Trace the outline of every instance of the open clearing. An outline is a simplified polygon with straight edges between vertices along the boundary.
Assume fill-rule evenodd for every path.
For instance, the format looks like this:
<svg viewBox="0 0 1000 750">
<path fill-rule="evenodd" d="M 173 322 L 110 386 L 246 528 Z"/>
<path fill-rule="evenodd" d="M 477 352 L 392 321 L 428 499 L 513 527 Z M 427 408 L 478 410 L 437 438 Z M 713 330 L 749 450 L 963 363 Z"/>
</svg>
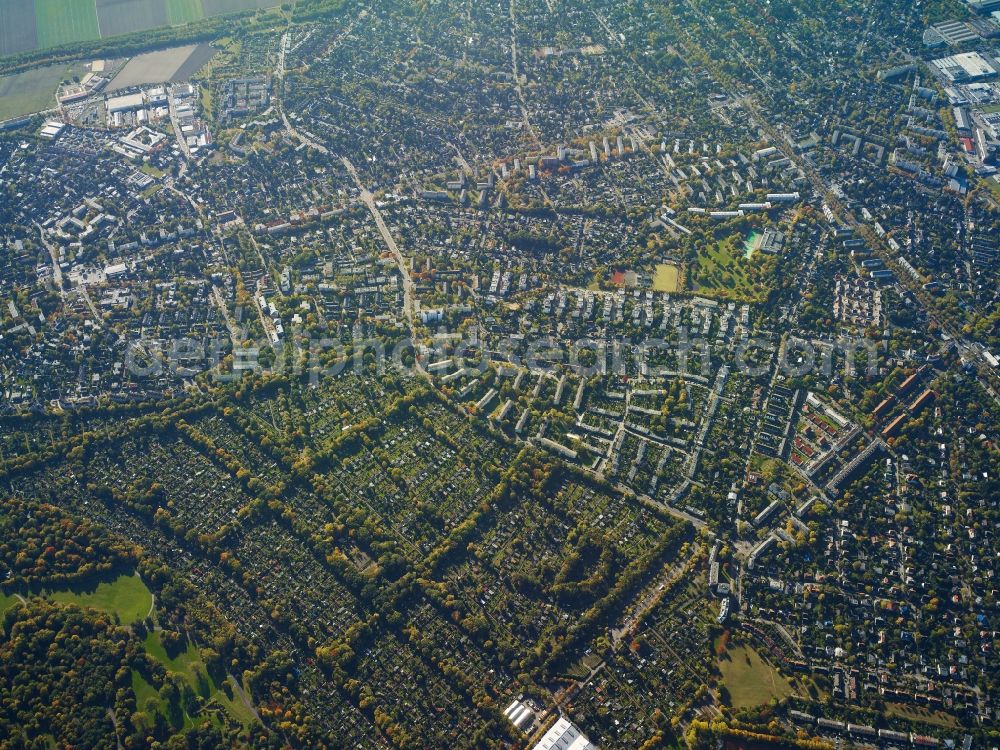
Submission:
<svg viewBox="0 0 1000 750">
<path fill-rule="evenodd" d="M 41 111 L 55 105 L 55 92 L 60 82 L 83 71 L 60 64 L 30 70 L 10 76 L 0 77 L 0 121 Z"/>
<path fill-rule="evenodd" d="M 35 0 L 36 31 L 38 46 L 44 48 L 72 42 L 97 39 L 101 36 L 94 0 Z"/>
<path fill-rule="evenodd" d="M 679 284 L 680 276 L 678 267 L 673 264 L 657 264 L 655 270 L 652 286 L 653 291 L 672 293 L 680 290 Z"/>
<path fill-rule="evenodd" d="M 755 650 L 747 646 L 736 646 L 728 649 L 725 655 L 718 660 L 718 665 L 722 675 L 722 683 L 729 691 L 733 708 L 737 709 L 756 706 L 791 695 L 794 691 L 790 683 L 759 655 Z"/>
<path fill-rule="evenodd" d="M 0 616 L 8 610 L 20 603 L 20 601 L 14 594 L 9 594 L 11 595 L 0 593 Z"/>
<path fill-rule="evenodd" d="M 124 624 L 140 621 L 146 617 L 152 606 L 152 594 L 139 577 L 135 575 L 122 575 L 110 582 L 103 581 L 95 585 L 75 585 L 66 590 L 55 591 L 47 594 L 47 598 L 60 603 L 72 603 L 117 615 L 120 621 Z"/>
<path fill-rule="evenodd" d="M 886 714 L 897 716 L 910 721 L 916 721 L 948 729 L 957 729 L 961 726 L 959 721 L 952 715 L 944 712 L 923 707 L 890 702 L 886 704 Z"/>
<path fill-rule="evenodd" d="M 139 55 L 131 59 L 115 77 L 108 86 L 109 92 L 140 85 L 182 80 L 191 75 L 190 68 L 198 65 L 194 72 L 202 67 L 215 52 L 209 45 L 185 45 L 156 51 Z"/>
</svg>

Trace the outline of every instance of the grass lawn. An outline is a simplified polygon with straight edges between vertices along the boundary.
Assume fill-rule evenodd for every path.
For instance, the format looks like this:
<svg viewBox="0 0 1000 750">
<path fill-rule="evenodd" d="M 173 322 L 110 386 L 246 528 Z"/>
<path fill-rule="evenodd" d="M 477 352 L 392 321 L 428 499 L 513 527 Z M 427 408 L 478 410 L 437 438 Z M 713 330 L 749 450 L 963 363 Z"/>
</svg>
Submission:
<svg viewBox="0 0 1000 750">
<path fill-rule="evenodd" d="M 134 575 L 123 575 L 111 582 L 101 582 L 96 585 L 77 585 L 65 590 L 48 593 L 47 597 L 54 601 L 64 603 L 72 603 L 92 608 L 111 614 L 116 614 L 121 622 L 126 624 L 140 621 L 146 617 L 152 605 L 152 594 L 139 577 Z"/>
<path fill-rule="evenodd" d="M 886 703 L 886 714 L 900 717 L 908 720 L 921 722 L 931 725 L 951 729 L 958 729 L 960 725 L 957 719 L 950 714 L 940 711 L 932 710 L 921 707 L 895 703 Z"/>
<path fill-rule="evenodd" d="M 170 25 L 179 25 L 199 20 L 204 17 L 204 12 L 201 0 L 166 0 L 167 15 Z"/>
<path fill-rule="evenodd" d="M 156 713 L 165 714 L 163 703 L 156 688 L 145 679 L 136 669 L 131 670 L 132 678 L 132 686 L 136 699 L 136 706 L 138 711 L 147 712 L 150 718 Z M 147 728 L 152 728 L 152 720 Z"/>
<path fill-rule="evenodd" d="M 0 616 L 21 602 L 19 600 L 15 595 L 8 595 L 0 593 Z"/>
<path fill-rule="evenodd" d="M 987 187 L 993 195 L 995 200 L 1000 201 L 1000 183 L 990 177 L 984 180 Z"/>
<path fill-rule="evenodd" d="M 652 286 L 653 291 L 672 293 L 680 290 L 680 277 L 679 268 L 673 264 L 657 264 L 655 270 Z"/>
<path fill-rule="evenodd" d="M 164 172 L 151 164 L 145 163 L 140 167 L 140 171 L 157 179 L 162 178 L 165 174 Z"/>
<path fill-rule="evenodd" d="M 204 113 L 210 118 L 212 117 L 214 104 L 210 85 L 205 85 L 200 88 L 200 100 Z"/>
<path fill-rule="evenodd" d="M 95 0 L 35 0 L 36 29 L 39 48 L 45 48 L 76 41 L 100 39 L 100 33 Z"/>
<path fill-rule="evenodd" d="M 575 677 L 582 679 L 588 676 L 592 670 L 601 662 L 601 657 L 592 653 L 584 656 L 570 667 L 569 673 Z"/>
<path fill-rule="evenodd" d="M 788 680 L 782 676 L 753 649 L 747 646 L 737 646 L 728 649 L 725 655 L 719 659 L 718 665 L 722 675 L 722 683 L 729 691 L 733 708 L 737 709 L 756 706 L 791 695 L 794 691 Z"/>
</svg>

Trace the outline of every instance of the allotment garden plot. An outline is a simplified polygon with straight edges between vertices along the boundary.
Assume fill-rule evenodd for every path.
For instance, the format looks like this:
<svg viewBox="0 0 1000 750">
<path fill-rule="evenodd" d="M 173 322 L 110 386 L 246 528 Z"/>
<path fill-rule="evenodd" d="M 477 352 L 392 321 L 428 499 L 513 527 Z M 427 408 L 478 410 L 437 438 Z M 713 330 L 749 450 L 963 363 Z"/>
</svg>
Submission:
<svg viewBox="0 0 1000 750">
<path fill-rule="evenodd" d="M 479 434 L 469 422 L 438 404 L 419 406 L 410 418 L 381 424 L 376 438 L 364 442 L 355 453 L 341 457 L 340 467 L 334 469 L 335 486 L 350 499 L 362 499 L 398 533 L 423 553 L 429 552 L 441 538 L 462 521 L 485 500 L 497 483 L 499 471 L 513 456 L 513 449 Z"/>
<path fill-rule="evenodd" d="M 639 503 L 566 479 L 551 496 L 517 498 L 497 514 L 496 522 L 471 544 L 468 558 L 444 573 L 448 588 L 474 611 L 482 612 L 493 626 L 523 644 L 536 644 L 551 627 L 574 620 L 615 586 L 624 568 L 654 549 L 672 526 Z"/>
</svg>

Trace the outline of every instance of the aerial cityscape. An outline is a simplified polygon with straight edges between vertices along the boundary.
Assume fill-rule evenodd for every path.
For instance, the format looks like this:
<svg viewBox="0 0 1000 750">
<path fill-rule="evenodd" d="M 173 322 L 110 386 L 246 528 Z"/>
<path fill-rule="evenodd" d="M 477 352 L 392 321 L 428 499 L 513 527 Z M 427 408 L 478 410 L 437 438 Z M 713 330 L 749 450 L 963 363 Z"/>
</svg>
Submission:
<svg viewBox="0 0 1000 750">
<path fill-rule="evenodd" d="M 528 750 L 997 750 L 1000 734 L 1000 0 L 234 0 L 0 0 L 0 748 L 310 748 Z"/>
</svg>

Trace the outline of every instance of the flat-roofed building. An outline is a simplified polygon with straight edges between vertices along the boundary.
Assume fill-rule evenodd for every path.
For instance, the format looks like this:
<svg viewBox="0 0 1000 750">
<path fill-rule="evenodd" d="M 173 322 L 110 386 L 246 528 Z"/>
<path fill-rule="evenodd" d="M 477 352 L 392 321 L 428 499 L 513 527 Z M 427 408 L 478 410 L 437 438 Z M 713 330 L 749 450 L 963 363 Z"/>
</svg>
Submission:
<svg viewBox="0 0 1000 750">
<path fill-rule="evenodd" d="M 997 75 L 997 70 L 984 56 L 977 52 L 967 52 L 940 58 L 930 62 L 949 82 L 958 82 L 979 80 Z"/>
<path fill-rule="evenodd" d="M 597 750 L 597 746 L 590 742 L 588 738 L 568 719 L 561 716 L 556 723 L 549 729 L 538 743 L 534 746 L 533 750 Z"/>
<path fill-rule="evenodd" d="M 106 102 L 107 110 L 110 113 L 127 112 L 143 108 L 145 103 L 144 95 L 140 92 L 138 93 L 108 98 Z"/>
</svg>

